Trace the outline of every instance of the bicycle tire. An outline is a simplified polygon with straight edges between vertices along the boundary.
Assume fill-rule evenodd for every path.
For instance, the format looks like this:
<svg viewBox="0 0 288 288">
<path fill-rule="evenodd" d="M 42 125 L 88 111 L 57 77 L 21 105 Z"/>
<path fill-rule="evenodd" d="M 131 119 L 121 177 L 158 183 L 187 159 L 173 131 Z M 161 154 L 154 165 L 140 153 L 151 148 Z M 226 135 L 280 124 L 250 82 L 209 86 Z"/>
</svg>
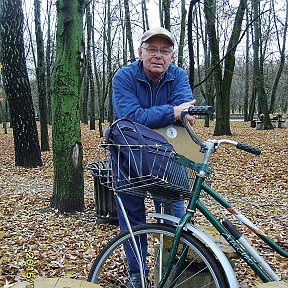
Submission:
<svg viewBox="0 0 288 288">
<path fill-rule="evenodd" d="M 164 287 L 181 287 L 190 288 L 195 287 L 200 288 L 204 287 L 209 288 L 225 288 L 229 287 L 225 273 L 215 256 L 195 237 L 184 231 L 181 237 L 179 246 L 173 268 L 173 272 L 169 277 Z M 128 231 L 123 231 L 108 242 L 92 265 L 88 278 L 88 281 L 96 283 L 105 288 L 125 287 L 129 280 L 128 265 L 123 246 L 124 243 L 132 238 Z M 149 267 L 149 284 L 145 287 L 157 287 L 157 282 L 155 275 L 159 275 L 159 260 L 157 256 L 159 253 L 159 243 L 160 235 L 164 236 L 164 243 L 165 249 L 163 259 L 164 267 L 169 255 L 169 247 L 171 247 L 172 240 L 175 233 L 175 227 L 167 224 L 152 223 L 150 224 L 145 224 L 133 227 L 133 232 L 136 239 L 142 235 L 147 235 L 148 243 L 148 254 L 146 263 Z M 188 257 L 181 269 L 181 273 L 177 278 L 177 282 L 170 286 L 173 276 L 174 270 L 179 259 L 180 251 L 183 245 L 188 247 Z"/>
</svg>

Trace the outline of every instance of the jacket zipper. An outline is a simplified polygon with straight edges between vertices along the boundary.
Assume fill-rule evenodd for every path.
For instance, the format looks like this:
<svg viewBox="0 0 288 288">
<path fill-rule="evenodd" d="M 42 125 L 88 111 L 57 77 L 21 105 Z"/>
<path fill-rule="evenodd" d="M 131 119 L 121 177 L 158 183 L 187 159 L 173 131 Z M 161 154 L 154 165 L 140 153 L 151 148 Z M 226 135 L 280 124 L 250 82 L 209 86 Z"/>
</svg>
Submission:
<svg viewBox="0 0 288 288">
<path fill-rule="evenodd" d="M 154 105 L 153 104 L 153 91 L 151 85 L 148 81 L 141 79 L 138 80 L 141 81 L 147 84 L 148 84 L 150 92 L 150 107 L 156 106 Z M 171 80 L 165 80 L 161 85 L 160 87 L 159 85 L 159 89 L 155 89 L 155 105 L 156 103 L 156 98 L 158 94 L 158 92 L 166 82 L 168 82 Z"/>
</svg>

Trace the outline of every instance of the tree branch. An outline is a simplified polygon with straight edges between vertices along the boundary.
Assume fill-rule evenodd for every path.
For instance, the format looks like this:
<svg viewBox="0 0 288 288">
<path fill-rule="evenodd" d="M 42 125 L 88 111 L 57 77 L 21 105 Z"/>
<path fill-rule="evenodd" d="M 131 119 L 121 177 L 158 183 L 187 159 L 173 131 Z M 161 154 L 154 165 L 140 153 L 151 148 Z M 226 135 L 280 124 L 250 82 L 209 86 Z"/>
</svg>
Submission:
<svg viewBox="0 0 288 288">
<path fill-rule="evenodd" d="M 193 88 L 195 88 L 201 85 L 210 77 L 213 72 L 228 56 L 238 45 L 240 43 L 249 27 L 262 15 L 267 12 L 269 11 L 267 10 L 261 13 L 254 19 L 249 23 L 243 32 L 237 43 L 231 48 L 219 62 L 215 64 L 215 65 L 208 74 L 201 82 L 196 84 Z"/>
</svg>

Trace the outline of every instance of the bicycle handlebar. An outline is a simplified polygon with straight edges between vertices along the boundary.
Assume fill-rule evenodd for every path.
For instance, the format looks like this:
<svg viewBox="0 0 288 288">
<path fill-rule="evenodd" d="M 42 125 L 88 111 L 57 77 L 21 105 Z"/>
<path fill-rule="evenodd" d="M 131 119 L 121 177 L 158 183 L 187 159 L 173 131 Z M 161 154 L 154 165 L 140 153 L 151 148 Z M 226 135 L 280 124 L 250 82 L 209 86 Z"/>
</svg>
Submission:
<svg viewBox="0 0 288 288">
<path fill-rule="evenodd" d="M 191 115 L 212 115 L 214 112 L 214 108 L 211 106 L 190 106 L 188 109 L 188 114 Z"/>
<path fill-rule="evenodd" d="M 182 122 L 188 133 L 194 142 L 201 147 L 205 147 L 205 142 L 200 139 L 196 134 L 193 128 L 187 119 L 187 115 L 209 115 L 213 114 L 214 110 L 212 106 L 190 106 L 190 107 L 183 110 L 181 114 L 181 118 Z M 215 149 L 221 144 L 223 143 L 235 145 L 237 149 L 243 150 L 250 153 L 256 155 L 260 155 L 262 151 L 258 148 L 244 143 L 228 140 L 222 139 L 224 140 L 209 140 L 206 142 L 214 142 L 215 144 Z"/>
<path fill-rule="evenodd" d="M 238 142 L 236 146 L 236 148 L 240 149 L 253 154 L 255 155 L 259 155 L 261 154 L 261 150 L 259 148 L 252 146 L 249 145 L 244 143 Z"/>
</svg>

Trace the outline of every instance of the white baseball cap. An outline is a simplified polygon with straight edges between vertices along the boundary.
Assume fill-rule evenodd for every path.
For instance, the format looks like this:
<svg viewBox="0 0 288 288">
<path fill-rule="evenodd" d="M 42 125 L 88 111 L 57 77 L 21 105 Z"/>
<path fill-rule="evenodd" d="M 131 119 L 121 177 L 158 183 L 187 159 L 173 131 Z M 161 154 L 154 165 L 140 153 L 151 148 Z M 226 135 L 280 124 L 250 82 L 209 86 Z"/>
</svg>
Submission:
<svg viewBox="0 0 288 288">
<path fill-rule="evenodd" d="M 141 44 L 151 38 L 156 36 L 165 38 L 166 39 L 170 41 L 173 46 L 174 46 L 175 42 L 175 39 L 171 32 L 166 29 L 162 27 L 158 27 L 146 31 L 142 36 L 141 40 Z"/>
</svg>

